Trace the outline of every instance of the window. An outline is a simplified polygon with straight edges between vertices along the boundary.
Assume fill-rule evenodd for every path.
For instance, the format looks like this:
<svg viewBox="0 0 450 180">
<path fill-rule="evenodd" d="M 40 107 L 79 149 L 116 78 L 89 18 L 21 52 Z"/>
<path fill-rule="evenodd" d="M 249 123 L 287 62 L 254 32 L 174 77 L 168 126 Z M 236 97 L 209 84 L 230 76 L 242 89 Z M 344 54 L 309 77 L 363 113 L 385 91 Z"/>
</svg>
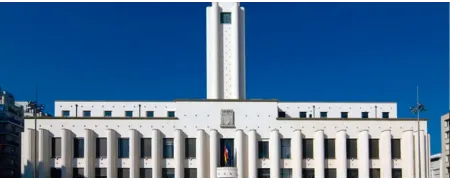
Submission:
<svg viewBox="0 0 450 180">
<path fill-rule="evenodd" d="M 291 157 L 290 149 L 291 147 L 291 143 L 290 145 L 291 140 L 289 139 L 281 139 L 281 159 L 290 159 Z"/>
<path fill-rule="evenodd" d="M 302 178 L 315 178 L 315 173 L 314 169 L 310 168 L 303 168 L 302 171 Z"/>
<path fill-rule="evenodd" d="M 382 112 L 382 118 L 388 119 L 389 117 L 389 112 Z"/>
<path fill-rule="evenodd" d="M 133 117 L 133 111 L 125 111 L 125 117 Z"/>
<path fill-rule="evenodd" d="M 313 139 L 304 139 L 302 142 L 302 149 L 303 155 L 302 155 L 304 159 L 313 159 L 314 157 L 314 150 Z"/>
<path fill-rule="evenodd" d="M 164 138 L 163 141 L 163 158 L 174 158 L 174 149 L 173 138 Z"/>
<path fill-rule="evenodd" d="M 61 138 L 52 138 L 52 158 L 61 157 Z"/>
<path fill-rule="evenodd" d="M 151 138 L 142 138 L 141 141 L 141 158 L 151 158 L 152 149 L 150 148 L 152 147 L 151 144 Z"/>
<path fill-rule="evenodd" d="M 175 178 L 174 169 L 175 168 L 162 168 L 162 178 Z"/>
<path fill-rule="evenodd" d="M 107 139 L 105 138 L 97 138 L 96 141 L 96 157 L 98 158 L 103 157 L 107 157 Z"/>
<path fill-rule="evenodd" d="M 69 117 L 70 115 L 70 111 L 65 110 L 63 111 L 62 112 L 63 117 Z"/>
<path fill-rule="evenodd" d="M 348 112 L 341 112 L 341 118 L 348 118 Z"/>
<path fill-rule="evenodd" d="M 280 178 L 292 178 L 292 169 L 290 168 L 281 168 L 280 171 Z"/>
<path fill-rule="evenodd" d="M 191 158 L 196 158 L 196 139 L 194 138 L 186 138 L 185 141 L 185 157 L 186 159 Z"/>
<path fill-rule="evenodd" d="M 223 12 L 220 17 L 221 19 L 221 23 L 224 24 L 231 24 L 231 13 L 227 12 Z"/>
<path fill-rule="evenodd" d="M 83 111 L 83 117 L 91 117 L 91 111 Z"/>
<path fill-rule="evenodd" d="M 378 168 L 370 168 L 369 175 L 370 178 L 380 178 L 380 169 Z"/>
<path fill-rule="evenodd" d="M 325 158 L 328 159 L 335 159 L 335 139 L 325 139 Z"/>
<path fill-rule="evenodd" d="M 233 154 L 234 146 L 234 139 L 221 139 L 220 142 L 220 167 L 234 167 L 234 158 Z"/>
<path fill-rule="evenodd" d="M 364 118 L 368 118 L 369 114 L 368 112 L 362 112 L 362 113 L 361 117 Z"/>
<path fill-rule="evenodd" d="M 307 112 L 300 112 L 299 115 L 300 118 L 307 118 Z"/>
<path fill-rule="evenodd" d="M 140 178 L 152 178 L 152 168 L 140 168 Z"/>
<path fill-rule="evenodd" d="M 391 151 L 392 159 L 401 159 L 401 140 L 399 139 L 392 139 L 391 142 Z"/>
<path fill-rule="evenodd" d="M 175 111 L 168 111 L 168 117 L 172 117 L 171 118 L 175 117 Z"/>
<path fill-rule="evenodd" d="M 258 144 L 258 157 L 261 159 L 268 159 L 269 157 L 269 142 L 267 141 L 259 141 Z"/>
<path fill-rule="evenodd" d="M 349 168 L 348 170 L 347 168 L 347 178 L 358 178 L 358 169 Z"/>
<path fill-rule="evenodd" d="M 379 159 L 379 139 L 369 139 L 369 158 L 372 159 Z"/>
<path fill-rule="evenodd" d="M 74 141 L 74 158 L 83 158 L 84 156 L 84 139 L 82 138 L 75 138 Z"/>
<path fill-rule="evenodd" d="M 257 178 L 270 178 L 270 169 L 268 168 L 258 168 L 257 174 Z"/>
<path fill-rule="evenodd" d="M 118 154 L 118 158 L 129 158 L 129 139 L 127 138 L 119 138 L 118 141 L 119 150 Z"/>
<path fill-rule="evenodd" d="M 312 118 L 312 114 L 309 114 L 309 118 Z"/>
<path fill-rule="evenodd" d="M 118 178 L 130 178 L 130 172 L 129 168 L 118 168 L 117 175 Z"/>
<path fill-rule="evenodd" d="M 73 168 L 73 178 L 85 178 L 84 175 L 84 168 Z"/>
<path fill-rule="evenodd" d="M 347 159 L 357 159 L 357 139 L 347 139 L 347 145 L 346 143 L 347 151 Z"/>
<path fill-rule="evenodd" d="M 51 178 L 62 178 L 62 173 L 60 168 L 51 168 L 50 175 Z"/>
<path fill-rule="evenodd" d="M 195 168 L 185 168 L 184 171 L 184 178 L 197 178 L 197 169 Z"/>
<path fill-rule="evenodd" d="M 325 169 L 325 178 L 336 178 L 337 176 L 337 174 L 336 169 L 326 168 Z"/>
<path fill-rule="evenodd" d="M 147 111 L 146 113 L 146 117 L 151 118 L 155 117 L 154 116 L 154 111 Z"/>
<path fill-rule="evenodd" d="M 107 169 L 105 168 L 95 168 L 95 178 L 107 178 Z"/>
<path fill-rule="evenodd" d="M 285 118 L 286 117 L 286 113 L 283 111 L 278 111 L 278 117 L 281 118 Z"/>
<path fill-rule="evenodd" d="M 111 117 L 112 115 L 112 111 L 104 111 L 104 117 Z"/>
<path fill-rule="evenodd" d="M 320 117 L 323 118 L 327 118 L 327 112 L 320 112 Z"/>
<path fill-rule="evenodd" d="M 402 178 L 402 169 L 398 168 L 394 168 L 393 170 L 392 168 L 392 178 Z"/>
</svg>

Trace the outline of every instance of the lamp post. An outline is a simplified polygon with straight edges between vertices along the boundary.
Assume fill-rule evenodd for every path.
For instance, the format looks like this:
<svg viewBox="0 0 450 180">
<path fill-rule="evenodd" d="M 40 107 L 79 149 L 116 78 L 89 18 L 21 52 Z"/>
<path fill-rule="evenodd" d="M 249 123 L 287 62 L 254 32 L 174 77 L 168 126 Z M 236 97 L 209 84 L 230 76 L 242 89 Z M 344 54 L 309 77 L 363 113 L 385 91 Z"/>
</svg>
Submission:
<svg viewBox="0 0 450 180">
<path fill-rule="evenodd" d="M 411 105 L 410 110 L 413 114 L 417 115 L 417 139 L 418 145 L 417 149 L 418 153 L 418 177 L 416 178 L 421 178 L 421 158 L 420 141 L 419 136 L 421 139 L 420 134 L 420 112 L 424 112 L 426 110 L 424 105 L 419 102 L 419 88 L 417 85 L 417 99 L 416 106 L 412 106 Z"/>
<path fill-rule="evenodd" d="M 36 93 L 36 101 L 32 101 L 28 102 L 28 109 L 32 111 L 34 116 L 34 137 L 34 143 L 35 143 L 34 147 L 34 151 L 35 155 L 33 166 L 33 177 L 36 178 L 37 178 L 37 157 L 38 159 L 37 151 L 38 153 L 37 148 L 38 143 L 37 140 L 37 114 L 41 113 L 44 109 L 44 105 L 40 104 L 37 103 L 37 90 Z"/>
</svg>

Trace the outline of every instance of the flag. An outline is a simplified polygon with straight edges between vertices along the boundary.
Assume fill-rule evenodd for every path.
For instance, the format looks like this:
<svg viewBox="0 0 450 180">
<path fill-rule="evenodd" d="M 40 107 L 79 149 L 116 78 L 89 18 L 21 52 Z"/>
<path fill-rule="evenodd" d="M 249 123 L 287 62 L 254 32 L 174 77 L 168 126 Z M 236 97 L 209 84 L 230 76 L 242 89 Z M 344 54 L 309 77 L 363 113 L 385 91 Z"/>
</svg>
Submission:
<svg viewBox="0 0 450 180">
<path fill-rule="evenodd" d="M 225 164 L 228 164 L 229 154 L 229 152 L 226 145 L 224 147 L 224 160 Z"/>
</svg>

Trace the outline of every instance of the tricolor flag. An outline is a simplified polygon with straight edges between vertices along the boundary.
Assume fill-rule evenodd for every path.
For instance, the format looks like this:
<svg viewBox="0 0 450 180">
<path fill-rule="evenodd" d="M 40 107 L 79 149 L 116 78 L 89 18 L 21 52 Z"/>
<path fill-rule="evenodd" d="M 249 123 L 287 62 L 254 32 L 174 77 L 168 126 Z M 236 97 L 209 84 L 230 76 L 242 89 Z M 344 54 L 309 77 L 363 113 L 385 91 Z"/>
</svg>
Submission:
<svg viewBox="0 0 450 180">
<path fill-rule="evenodd" d="M 224 147 L 224 160 L 225 164 L 228 164 L 229 154 L 229 152 L 226 145 Z"/>
</svg>

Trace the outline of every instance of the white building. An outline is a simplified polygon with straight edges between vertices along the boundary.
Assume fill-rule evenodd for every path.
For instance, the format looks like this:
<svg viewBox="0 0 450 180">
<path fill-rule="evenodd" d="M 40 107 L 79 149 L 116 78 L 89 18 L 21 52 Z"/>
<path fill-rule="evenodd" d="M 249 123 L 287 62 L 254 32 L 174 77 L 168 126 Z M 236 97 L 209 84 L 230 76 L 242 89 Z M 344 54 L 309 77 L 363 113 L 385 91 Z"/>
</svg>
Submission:
<svg viewBox="0 0 450 180">
<path fill-rule="evenodd" d="M 430 156 L 430 174 L 429 178 L 442 178 L 442 175 L 444 174 L 443 170 L 445 170 L 441 168 L 442 162 L 441 152 Z"/>
<path fill-rule="evenodd" d="M 416 119 L 397 119 L 397 103 L 290 102 L 280 102 L 276 100 L 246 100 L 245 93 L 244 9 L 237 3 L 213 3 L 212 7 L 207 7 L 208 51 L 207 100 L 180 100 L 161 102 L 132 101 L 128 102 L 102 101 L 55 101 L 55 117 L 42 117 L 38 119 L 38 133 L 34 129 L 34 122 L 32 118 L 26 121 L 26 130 L 23 135 L 23 171 L 25 178 L 33 175 L 33 164 L 36 158 L 39 164 L 38 173 L 39 177 L 155 177 L 295 177 L 362 177 L 401 177 L 410 178 L 419 176 L 419 168 L 422 177 L 428 177 L 429 169 L 429 135 L 427 131 L 427 122 L 422 119 L 419 134 Z M 33 140 L 34 136 L 38 136 L 38 147 Z M 420 141 L 420 158 L 416 145 Z M 34 150 L 38 150 L 38 158 L 34 154 Z"/>
<path fill-rule="evenodd" d="M 441 148 L 442 152 L 441 157 L 441 161 L 442 177 L 445 178 L 449 178 L 450 170 L 450 162 L 449 164 L 450 156 L 450 113 L 446 113 L 445 115 L 441 116 Z"/>
</svg>

